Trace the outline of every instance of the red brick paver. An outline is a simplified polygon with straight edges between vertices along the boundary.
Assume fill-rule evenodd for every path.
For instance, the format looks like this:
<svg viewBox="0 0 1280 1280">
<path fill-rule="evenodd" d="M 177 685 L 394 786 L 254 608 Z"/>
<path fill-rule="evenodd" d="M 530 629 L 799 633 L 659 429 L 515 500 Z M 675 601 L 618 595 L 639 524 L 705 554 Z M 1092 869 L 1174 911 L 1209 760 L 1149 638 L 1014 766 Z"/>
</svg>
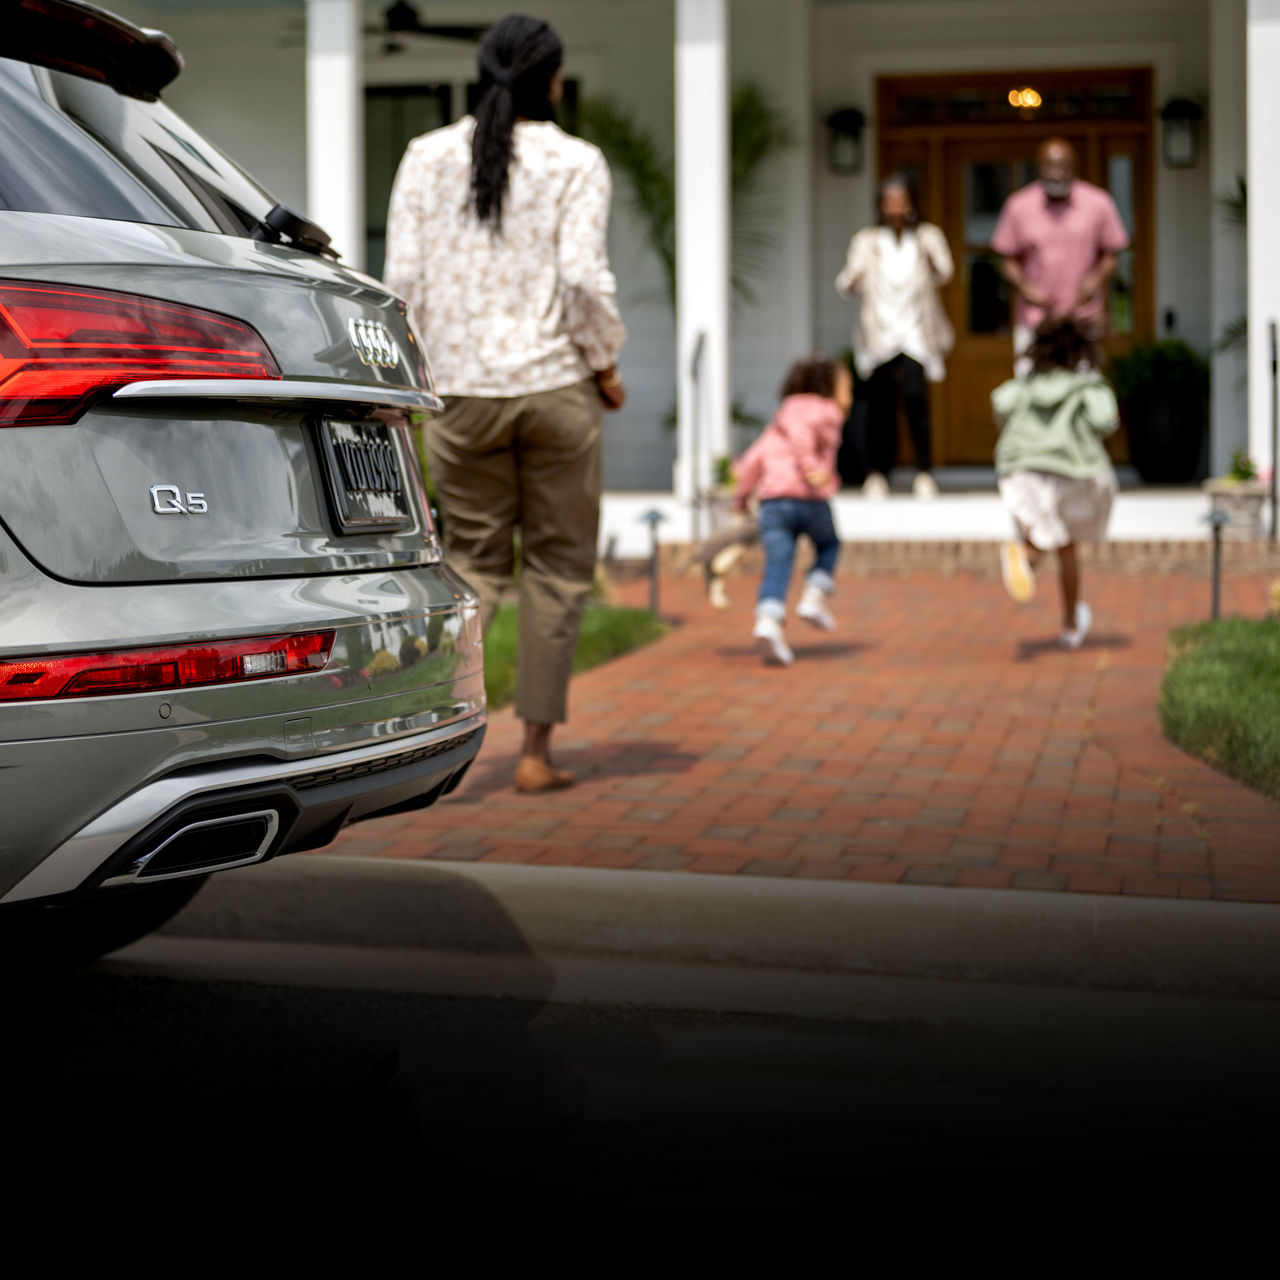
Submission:
<svg viewBox="0 0 1280 1280">
<path fill-rule="evenodd" d="M 662 609 L 678 625 L 659 643 L 574 679 L 570 722 L 555 739 L 560 760 L 579 773 L 579 786 L 550 796 L 520 796 L 510 786 L 520 728 L 509 709 L 494 715 L 484 751 L 459 793 L 424 813 L 365 822 L 344 832 L 329 853 L 585 866 L 1280 902 L 1280 808 L 1171 746 L 1161 733 L 1156 706 L 1169 628 L 1207 616 L 1209 584 L 1197 573 L 1137 576 L 1094 568 L 1084 582 L 1095 616 L 1094 633 L 1079 653 L 1057 648 L 1055 584 L 1048 578 L 1032 605 L 1016 608 L 994 580 L 918 569 L 893 578 L 845 577 L 836 601 L 840 629 L 829 635 L 788 625 L 797 660 L 788 670 L 763 667 L 749 641 L 753 580 L 733 578 L 734 607 L 722 616 L 704 604 L 697 580 L 669 577 L 662 582 Z M 1271 573 L 1253 572 L 1225 584 L 1224 611 L 1261 616 Z M 646 584 L 633 582 L 620 591 L 626 603 L 644 604 Z"/>
</svg>

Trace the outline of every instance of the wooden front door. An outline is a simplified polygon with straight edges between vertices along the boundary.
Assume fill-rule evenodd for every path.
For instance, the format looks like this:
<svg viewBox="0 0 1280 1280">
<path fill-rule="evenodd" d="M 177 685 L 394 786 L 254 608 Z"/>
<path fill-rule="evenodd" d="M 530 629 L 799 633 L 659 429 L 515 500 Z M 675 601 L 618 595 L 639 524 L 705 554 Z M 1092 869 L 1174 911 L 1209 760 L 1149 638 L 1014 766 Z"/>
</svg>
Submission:
<svg viewBox="0 0 1280 1280">
<path fill-rule="evenodd" d="M 1149 71 L 1140 69 L 1126 72 L 892 78 L 880 82 L 880 176 L 907 171 L 918 183 L 922 216 L 943 229 L 955 260 L 955 276 L 942 295 L 956 334 L 956 346 L 947 363 L 947 380 L 932 393 L 935 458 L 939 464 L 990 464 L 996 439 L 990 406 L 990 391 L 1012 374 L 1013 299 L 989 245 L 1004 200 L 1013 191 L 1035 178 L 1034 153 L 1046 137 L 1065 137 L 1077 151 L 1077 175 L 1112 192 L 1133 244 L 1122 256 L 1109 299 L 1110 350 L 1120 350 L 1154 333 Z M 1030 82 L 1042 86 L 1045 105 L 1056 109 L 1049 118 L 1020 111 L 1001 119 L 1002 86 Z M 909 118 L 923 100 L 939 118 L 925 125 Z M 1124 441 L 1119 440 L 1116 456 L 1126 457 Z"/>
</svg>

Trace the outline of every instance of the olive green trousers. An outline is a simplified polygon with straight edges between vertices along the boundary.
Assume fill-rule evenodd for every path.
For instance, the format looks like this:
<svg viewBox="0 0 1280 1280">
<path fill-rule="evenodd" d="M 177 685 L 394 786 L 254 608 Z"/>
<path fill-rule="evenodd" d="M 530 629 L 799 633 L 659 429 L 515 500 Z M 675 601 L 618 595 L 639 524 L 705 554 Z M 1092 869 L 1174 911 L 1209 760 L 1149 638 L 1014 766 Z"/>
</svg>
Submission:
<svg viewBox="0 0 1280 1280">
<path fill-rule="evenodd" d="M 594 582 L 601 490 L 602 452 L 602 406 L 592 379 L 562 389 L 511 398 L 448 397 L 442 414 L 426 426 L 428 460 L 442 519 L 446 557 L 453 568 L 478 592 L 486 632 L 514 572 L 516 531 L 520 539 L 519 607 L 516 712 L 526 723 L 557 724 L 567 719 L 567 694 L 584 607 Z"/>
</svg>

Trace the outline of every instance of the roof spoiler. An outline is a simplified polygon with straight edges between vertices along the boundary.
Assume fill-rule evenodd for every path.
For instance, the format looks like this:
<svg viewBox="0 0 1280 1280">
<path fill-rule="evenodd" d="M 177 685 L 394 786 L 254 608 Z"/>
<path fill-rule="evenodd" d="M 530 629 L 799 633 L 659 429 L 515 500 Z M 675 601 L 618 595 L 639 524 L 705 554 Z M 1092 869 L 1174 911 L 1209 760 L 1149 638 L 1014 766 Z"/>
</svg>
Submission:
<svg viewBox="0 0 1280 1280">
<path fill-rule="evenodd" d="M 162 89 L 175 79 L 183 67 L 183 58 L 171 38 L 162 32 L 142 29 L 109 12 L 79 0 L 0 0 L 0 15 L 5 20 L 3 55 L 107 84 L 123 94 L 145 100 L 155 100 Z"/>
</svg>

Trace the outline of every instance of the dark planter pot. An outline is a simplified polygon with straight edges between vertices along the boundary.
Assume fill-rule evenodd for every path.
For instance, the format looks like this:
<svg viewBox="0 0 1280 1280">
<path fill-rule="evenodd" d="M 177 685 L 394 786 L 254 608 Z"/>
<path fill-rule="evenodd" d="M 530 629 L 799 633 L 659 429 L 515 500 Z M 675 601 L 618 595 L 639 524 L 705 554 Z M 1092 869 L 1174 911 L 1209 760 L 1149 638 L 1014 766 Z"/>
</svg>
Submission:
<svg viewBox="0 0 1280 1280">
<path fill-rule="evenodd" d="M 1147 398 L 1125 404 L 1124 420 L 1128 432 L 1131 460 L 1141 479 L 1147 484 L 1188 484 L 1196 480 L 1202 457 L 1207 427 L 1205 402 L 1199 397 L 1180 397 L 1172 390 Z"/>
</svg>

